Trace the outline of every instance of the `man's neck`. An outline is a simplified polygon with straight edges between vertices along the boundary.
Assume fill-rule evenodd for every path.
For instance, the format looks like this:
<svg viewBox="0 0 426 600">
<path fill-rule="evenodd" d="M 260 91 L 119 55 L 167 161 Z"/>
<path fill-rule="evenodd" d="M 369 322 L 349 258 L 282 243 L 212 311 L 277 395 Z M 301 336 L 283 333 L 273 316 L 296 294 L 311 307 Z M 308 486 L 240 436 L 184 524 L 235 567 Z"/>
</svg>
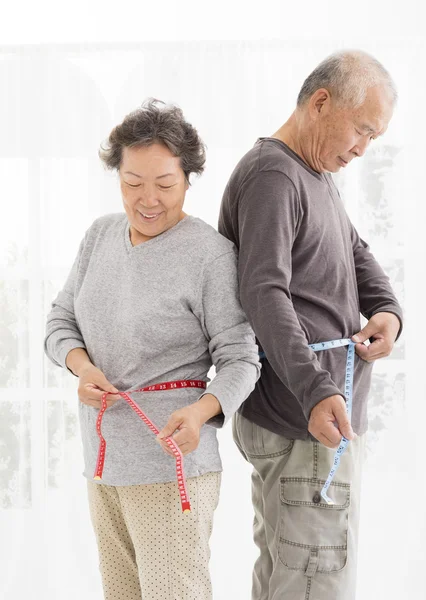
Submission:
<svg viewBox="0 0 426 600">
<path fill-rule="evenodd" d="M 287 122 L 278 129 L 271 137 L 279 140 L 284 143 L 306 163 L 311 169 L 316 170 L 312 165 L 303 149 L 300 133 L 295 114 L 293 113 Z"/>
</svg>

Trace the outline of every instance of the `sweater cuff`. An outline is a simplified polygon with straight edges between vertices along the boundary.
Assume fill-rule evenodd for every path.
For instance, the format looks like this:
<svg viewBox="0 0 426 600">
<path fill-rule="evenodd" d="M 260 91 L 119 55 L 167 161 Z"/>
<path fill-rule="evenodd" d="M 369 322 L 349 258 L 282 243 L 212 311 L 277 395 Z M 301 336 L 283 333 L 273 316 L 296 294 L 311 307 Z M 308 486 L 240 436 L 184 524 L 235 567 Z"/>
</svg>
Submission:
<svg viewBox="0 0 426 600">
<path fill-rule="evenodd" d="M 214 380 L 202 395 L 197 399 L 200 400 L 205 394 L 211 394 L 215 396 L 219 402 L 222 412 L 214 416 L 206 421 L 205 424 L 213 427 L 217 429 L 223 428 L 231 418 L 234 413 L 238 409 L 240 404 L 238 404 L 230 398 L 228 400 L 226 392 L 220 384 L 214 386 Z"/>
<path fill-rule="evenodd" d="M 395 343 L 398 340 L 402 332 L 403 328 L 403 319 L 402 310 L 399 306 L 391 305 L 387 306 L 389 307 L 380 307 L 382 308 L 376 310 L 371 314 L 370 318 L 376 314 L 382 312 L 386 312 L 394 314 L 398 319 L 400 323 L 400 328 L 397 335 L 395 339 Z"/>
<path fill-rule="evenodd" d="M 308 422 L 309 422 L 311 412 L 316 405 L 327 398 L 334 395 L 341 395 L 343 399 L 346 403 L 346 399 L 344 393 L 336 387 L 332 386 L 322 386 L 318 393 L 312 395 L 302 408 L 305 416 Z"/>
<path fill-rule="evenodd" d="M 57 360 L 60 366 L 68 370 L 73 376 L 78 377 L 66 366 L 66 358 L 69 352 L 74 349 L 79 348 L 86 350 L 85 344 L 75 339 L 70 339 L 65 341 L 61 346 L 57 354 Z"/>
</svg>

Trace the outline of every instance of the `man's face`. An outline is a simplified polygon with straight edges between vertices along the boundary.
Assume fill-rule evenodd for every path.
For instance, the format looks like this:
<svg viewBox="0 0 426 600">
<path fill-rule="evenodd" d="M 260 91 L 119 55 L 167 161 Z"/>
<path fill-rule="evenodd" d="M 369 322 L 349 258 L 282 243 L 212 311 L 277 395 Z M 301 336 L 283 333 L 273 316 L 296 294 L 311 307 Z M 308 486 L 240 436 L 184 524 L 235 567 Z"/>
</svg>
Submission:
<svg viewBox="0 0 426 600">
<path fill-rule="evenodd" d="M 371 141 L 383 134 L 387 128 L 393 112 L 393 103 L 389 91 L 381 86 L 376 86 L 369 89 L 364 103 L 356 109 L 339 107 L 330 98 L 319 114 L 314 130 L 315 148 L 314 152 L 315 162 L 318 171 L 337 172 L 351 162 L 353 158 L 363 156 Z"/>
</svg>

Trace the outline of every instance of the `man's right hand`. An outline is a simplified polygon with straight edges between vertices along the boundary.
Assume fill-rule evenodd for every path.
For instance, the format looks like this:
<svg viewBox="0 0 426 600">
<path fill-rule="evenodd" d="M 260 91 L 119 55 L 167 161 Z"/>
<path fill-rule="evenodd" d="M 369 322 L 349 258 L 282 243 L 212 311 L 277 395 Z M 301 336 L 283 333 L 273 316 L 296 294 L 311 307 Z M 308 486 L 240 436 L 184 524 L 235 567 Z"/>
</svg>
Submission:
<svg viewBox="0 0 426 600">
<path fill-rule="evenodd" d="M 342 396 L 338 395 L 334 395 L 319 402 L 311 411 L 308 427 L 308 431 L 319 441 L 328 448 L 338 448 L 342 436 L 352 441 L 356 436 L 351 426 L 346 409 L 346 405 Z"/>
<path fill-rule="evenodd" d="M 85 404 L 100 409 L 101 407 L 101 401 L 102 395 L 106 392 L 119 392 L 106 378 L 102 371 L 93 365 L 89 365 L 80 371 L 79 376 L 78 396 L 80 401 Z M 108 395 L 106 399 L 107 407 L 109 407 L 117 402 L 122 397 L 117 394 L 112 395 Z"/>
</svg>

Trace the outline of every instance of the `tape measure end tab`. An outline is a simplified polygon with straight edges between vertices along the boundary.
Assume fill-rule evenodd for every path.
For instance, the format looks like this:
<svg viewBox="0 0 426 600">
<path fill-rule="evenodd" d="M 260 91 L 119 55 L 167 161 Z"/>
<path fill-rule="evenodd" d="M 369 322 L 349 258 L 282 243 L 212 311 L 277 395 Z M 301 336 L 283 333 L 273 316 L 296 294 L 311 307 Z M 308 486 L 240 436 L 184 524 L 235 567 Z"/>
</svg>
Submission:
<svg viewBox="0 0 426 600">
<path fill-rule="evenodd" d="M 181 504 L 183 513 L 187 513 L 191 512 L 191 507 L 189 502 L 188 499 L 185 499 Z"/>
<path fill-rule="evenodd" d="M 96 476 L 95 475 L 94 480 L 101 480 L 101 477 L 100 476 Z"/>
</svg>

